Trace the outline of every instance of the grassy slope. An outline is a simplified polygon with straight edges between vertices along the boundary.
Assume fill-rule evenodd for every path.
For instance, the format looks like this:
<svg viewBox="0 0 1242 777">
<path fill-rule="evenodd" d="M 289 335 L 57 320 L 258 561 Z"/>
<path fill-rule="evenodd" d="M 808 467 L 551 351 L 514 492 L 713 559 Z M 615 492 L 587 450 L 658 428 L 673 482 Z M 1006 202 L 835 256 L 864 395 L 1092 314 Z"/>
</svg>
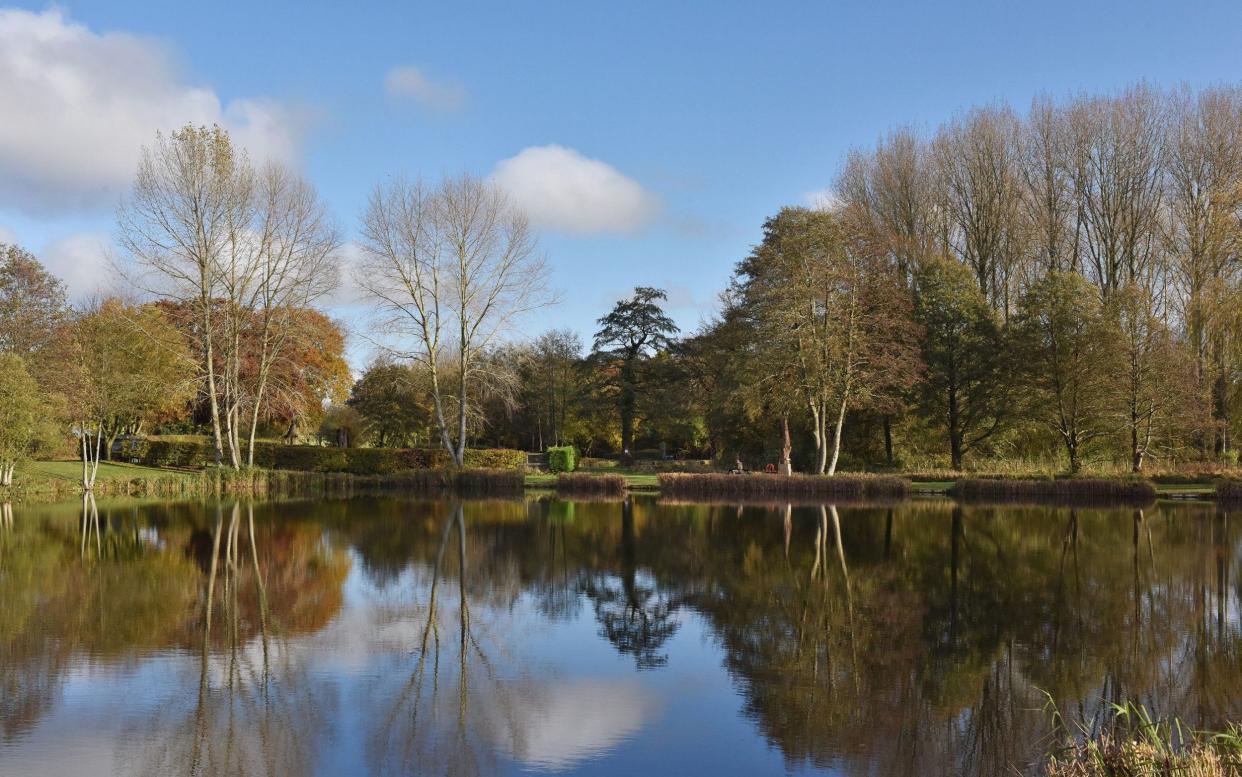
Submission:
<svg viewBox="0 0 1242 777">
<path fill-rule="evenodd" d="M 32 493 L 38 493 L 76 488 L 81 481 L 81 463 L 76 461 L 42 461 L 24 463 L 17 468 L 14 477 L 14 489 Z M 118 481 L 129 481 L 147 478 L 195 478 L 195 473 L 123 463 L 100 462 L 96 483 L 103 484 Z"/>
</svg>

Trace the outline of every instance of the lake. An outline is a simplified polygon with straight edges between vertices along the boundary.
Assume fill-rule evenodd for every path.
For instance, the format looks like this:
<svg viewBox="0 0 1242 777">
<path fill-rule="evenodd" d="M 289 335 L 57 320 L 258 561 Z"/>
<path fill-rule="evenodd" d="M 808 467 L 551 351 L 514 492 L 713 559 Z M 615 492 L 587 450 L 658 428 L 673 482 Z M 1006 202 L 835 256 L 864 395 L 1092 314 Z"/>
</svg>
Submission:
<svg viewBox="0 0 1242 777">
<path fill-rule="evenodd" d="M 766 774 L 992 775 L 1032 768 L 1057 741 L 1049 698 L 1068 722 L 1090 728 L 1113 702 L 1133 700 L 1199 728 L 1242 719 L 1239 535 L 1228 514 L 1209 505 L 1163 503 L 1145 510 L 962 506 L 941 499 L 872 506 L 758 506 L 669 504 L 638 495 L 623 503 L 555 500 L 436 502 L 381 498 L 328 501 L 15 505 L 0 515 L 0 775 L 270 775 L 429 774 L 755 775 Z"/>
</svg>

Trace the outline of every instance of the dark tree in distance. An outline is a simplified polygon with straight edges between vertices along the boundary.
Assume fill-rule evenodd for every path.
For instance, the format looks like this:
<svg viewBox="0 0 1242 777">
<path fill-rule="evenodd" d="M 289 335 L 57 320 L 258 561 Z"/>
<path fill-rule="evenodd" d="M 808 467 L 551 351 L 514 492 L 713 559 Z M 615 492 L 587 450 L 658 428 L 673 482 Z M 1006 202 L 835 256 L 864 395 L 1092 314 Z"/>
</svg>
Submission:
<svg viewBox="0 0 1242 777">
<path fill-rule="evenodd" d="M 642 370 L 643 362 L 656 352 L 670 346 L 670 337 L 680 331 L 660 306 L 659 301 L 667 300 L 666 291 L 649 287 L 636 287 L 631 299 L 619 301 L 610 313 L 598 320 L 600 327 L 594 338 L 595 354 L 615 364 L 615 377 L 610 381 L 615 392 L 621 422 L 623 454 L 631 455 L 639 395 L 643 380 Z"/>
</svg>

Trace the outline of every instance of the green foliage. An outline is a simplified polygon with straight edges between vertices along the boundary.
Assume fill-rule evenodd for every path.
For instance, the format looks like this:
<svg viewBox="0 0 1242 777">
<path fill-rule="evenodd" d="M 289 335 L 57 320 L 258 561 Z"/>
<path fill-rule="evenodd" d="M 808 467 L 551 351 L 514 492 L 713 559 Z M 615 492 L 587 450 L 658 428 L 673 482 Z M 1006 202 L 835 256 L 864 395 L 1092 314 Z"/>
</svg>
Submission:
<svg viewBox="0 0 1242 777">
<path fill-rule="evenodd" d="M 1117 331 L 1107 318 L 1097 289 L 1081 276 L 1073 273 L 1052 272 L 1031 287 L 1022 299 L 1015 327 L 1023 381 L 1028 398 L 1027 414 L 1055 432 L 1064 442 L 1072 473 L 1077 473 L 1090 445 L 1116 429 L 1115 408 L 1117 398 L 1114 383 L 1118 368 Z"/>
<path fill-rule="evenodd" d="M 333 405 L 326 410 L 318 430 L 320 437 L 343 447 L 355 447 L 363 438 L 365 430 L 365 422 L 360 412 L 351 406 L 345 405 Z"/>
<path fill-rule="evenodd" d="M 347 405 L 360 413 L 371 441 L 377 448 L 405 445 L 417 435 L 428 430 L 432 416 L 426 405 L 426 393 L 417 384 L 415 372 L 407 366 L 383 360 L 373 363 L 353 386 Z"/>
<path fill-rule="evenodd" d="M 187 439 L 148 439 L 134 438 L 121 441 L 119 459 L 126 461 L 136 461 L 147 466 L 158 467 L 191 468 L 201 468 L 215 462 L 212 446 L 199 440 Z"/>
<path fill-rule="evenodd" d="M 548 448 L 548 468 L 551 473 L 572 473 L 578 466 L 578 450 L 573 446 L 559 446 Z"/>
<path fill-rule="evenodd" d="M 976 445 L 985 441 L 997 431 L 1010 409 L 1009 363 L 999 321 L 968 267 L 954 260 L 927 261 L 917 277 L 915 315 L 924 332 L 920 349 L 925 371 L 920 387 L 920 409 L 927 418 L 946 425 L 952 467 L 960 470 L 964 455 Z"/>
<path fill-rule="evenodd" d="M 508 449 L 467 449 L 464 464 L 466 468 L 505 470 L 520 470 L 525 468 L 526 462 L 526 455 L 524 451 Z"/>
<path fill-rule="evenodd" d="M 257 443 L 255 450 L 255 465 L 260 468 L 312 472 L 345 472 L 357 475 L 386 475 L 405 471 L 446 468 L 451 464 L 451 457 L 441 448 L 392 449 L 384 448 L 344 448 Z M 214 463 L 213 447 L 209 442 L 196 439 L 170 439 L 151 438 L 122 441 L 120 458 L 156 467 L 201 468 Z M 499 470 L 520 470 L 525 467 L 526 454 L 521 451 L 506 449 L 472 449 L 467 451 L 466 467 Z"/>
<path fill-rule="evenodd" d="M 680 331 L 659 303 L 668 299 L 665 290 L 637 286 L 631 299 L 618 301 L 611 312 L 597 321 L 601 329 L 595 335 L 593 357 L 599 367 L 598 374 L 616 399 L 621 425 L 621 444 L 624 455 L 630 455 L 634 440 L 634 429 L 644 385 L 648 380 L 645 367 L 650 357 L 671 346 L 671 337 Z"/>
<path fill-rule="evenodd" d="M 32 455 L 49 442 L 50 431 L 47 422 L 50 408 L 39 393 L 37 383 L 28 371 L 22 358 L 12 353 L 0 353 L 0 479 L 8 468 Z"/>
</svg>

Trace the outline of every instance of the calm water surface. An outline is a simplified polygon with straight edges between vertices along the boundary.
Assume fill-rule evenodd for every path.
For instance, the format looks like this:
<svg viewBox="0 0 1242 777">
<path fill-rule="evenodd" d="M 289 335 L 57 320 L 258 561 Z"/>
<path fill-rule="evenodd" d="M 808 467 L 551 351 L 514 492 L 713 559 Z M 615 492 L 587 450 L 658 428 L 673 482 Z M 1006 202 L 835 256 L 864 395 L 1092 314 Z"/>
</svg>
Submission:
<svg viewBox="0 0 1242 777">
<path fill-rule="evenodd" d="M 948 501 L 913 502 L 893 507 L 755 507 L 671 505 L 637 497 L 627 503 L 351 501 L 135 505 L 16 507 L 0 516 L 0 775 L 696 774 L 993 775 L 1036 764 L 1049 746 L 1047 692 L 1070 719 L 1090 721 L 1111 701 L 1132 699 L 1201 727 L 1242 718 L 1242 644 L 1239 640 L 1239 533 L 1228 514 L 1203 506 L 1163 506 L 1142 511 L 959 507 Z"/>
</svg>

